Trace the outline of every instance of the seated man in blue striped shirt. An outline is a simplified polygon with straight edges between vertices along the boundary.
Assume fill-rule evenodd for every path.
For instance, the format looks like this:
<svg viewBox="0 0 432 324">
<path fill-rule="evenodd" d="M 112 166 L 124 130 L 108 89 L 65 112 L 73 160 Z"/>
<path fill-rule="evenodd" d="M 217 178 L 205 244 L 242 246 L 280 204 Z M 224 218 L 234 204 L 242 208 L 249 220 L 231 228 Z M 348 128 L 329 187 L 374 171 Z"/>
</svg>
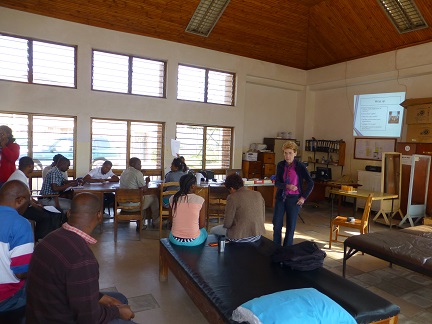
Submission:
<svg viewBox="0 0 432 324">
<path fill-rule="evenodd" d="M 3 185 L 0 191 L 0 295 L 0 313 L 15 310 L 23 307 L 26 303 L 25 286 L 29 263 L 34 249 L 33 233 L 29 222 L 21 216 L 28 207 L 30 199 L 30 194 L 29 190 L 25 184 L 18 180 L 12 180 Z"/>
</svg>

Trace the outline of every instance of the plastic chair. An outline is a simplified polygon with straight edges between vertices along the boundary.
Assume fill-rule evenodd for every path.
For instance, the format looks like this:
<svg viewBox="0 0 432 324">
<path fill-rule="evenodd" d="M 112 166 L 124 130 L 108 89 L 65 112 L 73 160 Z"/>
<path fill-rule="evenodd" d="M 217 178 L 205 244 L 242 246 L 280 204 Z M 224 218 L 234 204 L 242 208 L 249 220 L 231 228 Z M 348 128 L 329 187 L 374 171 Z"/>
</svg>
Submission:
<svg viewBox="0 0 432 324">
<path fill-rule="evenodd" d="M 163 219 L 170 219 L 170 207 L 168 208 L 164 207 L 164 201 L 163 203 L 164 198 L 171 196 L 178 192 L 179 188 L 179 182 L 168 182 L 164 183 L 161 183 L 160 186 L 159 208 L 159 230 L 160 238 L 162 238 L 162 231 Z M 177 189 L 169 188 L 171 187 L 175 187 Z"/>
<path fill-rule="evenodd" d="M 340 236 L 345 237 L 349 237 L 349 235 L 340 234 L 340 227 L 344 227 L 358 229 L 361 235 L 362 234 L 368 233 L 368 229 L 369 217 L 370 212 L 372 203 L 372 194 L 370 194 L 366 200 L 363 214 L 361 219 L 354 219 L 354 223 L 348 222 L 348 217 L 340 216 L 335 217 L 331 222 L 330 230 L 329 249 L 331 249 L 332 242 L 343 243 L 343 241 L 339 241 L 338 238 Z M 333 240 L 333 233 L 335 233 L 335 237 Z"/>
<path fill-rule="evenodd" d="M 136 221 L 139 228 L 139 241 L 141 238 L 142 227 L 143 221 L 143 193 L 141 189 L 120 189 L 120 188 L 115 191 L 114 218 L 114 240 L 116 243 L 117 239 L 118 221 Z"/>
</svg>

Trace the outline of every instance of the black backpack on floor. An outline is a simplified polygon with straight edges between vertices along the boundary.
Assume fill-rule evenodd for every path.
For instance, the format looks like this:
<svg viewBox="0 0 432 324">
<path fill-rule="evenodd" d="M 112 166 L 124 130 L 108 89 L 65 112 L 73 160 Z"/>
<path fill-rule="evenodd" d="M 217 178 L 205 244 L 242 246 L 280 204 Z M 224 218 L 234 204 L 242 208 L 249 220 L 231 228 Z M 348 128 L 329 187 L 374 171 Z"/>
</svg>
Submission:
<svg viewBox="0 0 432 324">
<path fill-rule="evenodd" d="M 315 242 L 311 241 L 305 241 L 303 242 L 286 247 L 280 247 L 273 253 L 272 258 L 272 262 L 278 263 L 283 267 L 287 267 L 293 270 L 307 271 L 316 269 L 322 267 L 325 256 L 326 258 L 326 253 L 319 248 Z"/>
</svg>

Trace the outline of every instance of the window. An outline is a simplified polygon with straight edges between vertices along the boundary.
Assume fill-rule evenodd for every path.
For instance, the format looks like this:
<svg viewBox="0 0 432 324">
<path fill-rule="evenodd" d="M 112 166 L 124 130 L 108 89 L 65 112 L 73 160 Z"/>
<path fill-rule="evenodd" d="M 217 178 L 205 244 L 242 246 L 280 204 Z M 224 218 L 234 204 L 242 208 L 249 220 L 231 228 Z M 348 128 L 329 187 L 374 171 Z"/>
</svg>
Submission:
<svg viewBox="0 0 432 324">
<path fill-rule="evenodd" d="M 142 169 L 147 170 L 156 170 L 160 175 L 162 168 L 163 137 L 164 123 L 159 123 L 119 120 L 107 120 L 92 118 L 92 159 L 93 167 L 101 164 L 106 160 L 110 160 L 113 164 L 113 169 L 126 169 L 130 157 L 137 157 L 141 159 L 142 163 Z"/>
<path fill-rule="evenodd" d="M 229 169 L 231 166 L 231 157 L 232 137 L 233 129 L 229 127 L 206 126 L 179 124 L 177 124 L 176 131 L 176 139 L 181 142 L 180 151 L 180 155 L 184 156 L 187 166 L 192 169 Z"/>
<path fill-rule="evenodd" d="M 207 69 L 182 65 L 179 65 L 178 70 L 178 88 L 177 99 L 202 102 L 234 106 L 234 90 L 235 74 Z"/>
<path fill-rule="evenodd" d="M 76 47 L 57 44 L 39 41 L 27 38 L 19 38 L 0 34 L 0 79 L 22 82 L 69 87 L 76 87 Z"/>
<path fill-rule="evenodd" d="M 71 169 L 74 169 L 74 158 L 75 146 L 74 133 L 76 117 L 48 116 L 20 113 L 6 113 L 0 112 L 0 119 L 4 125 L 8 125 L 13 130 L 13 135 L 16 139 L 16 143 L 20 145 L 20 157 L 25 156 L 29 156 L 35 159 L 35 169 L 37 170 L 49 165 L 52 163 L 52 159 L 55 154 L 61 154 L 71 160 Z"/>
<path fill-rule="evenodd" d="M 157 97 L 165 97 L 165 78 L 166 62 L 146 59 L 125 55 L 104 52 L 93 50 L 92 89 L 113 92 L 134 94 Z"/>
<path fill-rule="evenodd" d="M 418 9 L 414 1 L 415 0 L 378 0 L 378 2 L 381 6 L 391 21 L 400 33 L 403 33 L 425 28 L 429 27 L 428 26 L 421 13 Z"/>
</svg>

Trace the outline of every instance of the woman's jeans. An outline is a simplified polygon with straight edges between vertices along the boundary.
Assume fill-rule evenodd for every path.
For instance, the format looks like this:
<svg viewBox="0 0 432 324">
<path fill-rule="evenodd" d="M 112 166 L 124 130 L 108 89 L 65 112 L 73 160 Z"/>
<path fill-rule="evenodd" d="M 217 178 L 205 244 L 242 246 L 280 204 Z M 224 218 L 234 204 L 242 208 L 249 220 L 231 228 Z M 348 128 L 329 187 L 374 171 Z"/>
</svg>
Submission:
<svg viewBox="0 0 432 324">
<path fill-rule="evenodd" d="M 280 200 L 276 200 L 274 209 L 273 222 L 273 240 L 277 245 L 281 245 L 283 223 L 284 219 L 283 218 L 284 214 L 286 214 L 286 231 L 283 246 L 289 246 L 293 244 L 294 233 L 296 225 L 298 214 L 301 206 L 297 204 L 300 195 L 291 195 L 286 197 L 285 201 Z"/>
</svg>

